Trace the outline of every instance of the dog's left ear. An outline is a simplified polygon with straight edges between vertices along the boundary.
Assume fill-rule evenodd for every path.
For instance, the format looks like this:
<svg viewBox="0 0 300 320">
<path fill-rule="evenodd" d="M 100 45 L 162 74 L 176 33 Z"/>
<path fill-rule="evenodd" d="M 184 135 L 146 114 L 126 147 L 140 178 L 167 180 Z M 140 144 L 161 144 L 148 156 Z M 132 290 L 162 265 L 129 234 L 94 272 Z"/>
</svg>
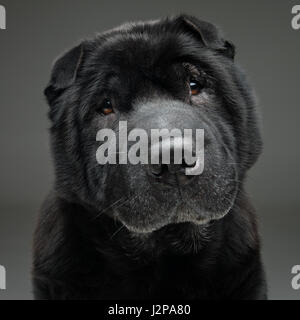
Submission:
<svg viewBox="0 0 300 320">
<path fill-rule="evenodd" d="M 219 29 L 214 25 L 210 23 L 189 15 L 181 15 L 176 19 L 179 19 L 184 25 L 187 30 L 192 33 L 203 43 L 203 45 L 222 54 L 223 55 L 233 60 L 235 56 L 235 47 L 230 41 L 224 40 L 222 35 Z"/>
</svg>

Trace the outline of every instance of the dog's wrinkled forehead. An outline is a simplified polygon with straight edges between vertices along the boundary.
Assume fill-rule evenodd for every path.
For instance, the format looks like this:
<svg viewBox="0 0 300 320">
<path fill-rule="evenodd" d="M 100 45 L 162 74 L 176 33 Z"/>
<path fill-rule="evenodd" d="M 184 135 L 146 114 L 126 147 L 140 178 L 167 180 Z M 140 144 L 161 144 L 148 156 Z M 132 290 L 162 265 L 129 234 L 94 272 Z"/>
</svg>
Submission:
<svg viewBox="0 0 300 320">
<path fill-rule="evenodd" d="M 189 58 L 183 56 L 183 46 L 178 44 L 178 38 L 174 35 L 173 40 L 167 42 L 162 39 L 155 38 L 151 39 L 143 34 L 139 35 L 135 33 L 129 33 L 125 35 L 117 35 L 102 42 L 100 41 L 90 58 L 87 59 L 85 67 L 86 73 L 85 79 L 90 79 L 88 86 L 93 82 L 103 91 L 110 91 L 119 95 L 125 94 L 125 90 L 130 93 L 132 99 L 136 95 L 147 95 L 150 91 L 152 94 L 158 89 L 162 95 L 163 91 L 171 93 L 181 92 L 184 80 L 187 80 L 188 70 L 186 62 Z"/>
<path fill-rule="evenodd" d="M 167 19 L 143 23 L 127 24 L 100 35 L 95 41 L 93 45 L 94 51 L 92 56 L 91 63 L 102 62 L 103 65 L 118 66 L 123 70 L 135 68 L 150 70 L 157 66 L 165 66 L 177 61 L 192 60 L 198 59 L 199 55 L 213 51 L 231 56 L 233 55 L 233 46 L 230 47 L 228 42 L 223 40 L 222 36 L 214 25 L 200 20 L 185 16 L 181 16 L 175 19 Z"/>
<path fill-rule="evenodd" d="M 107 70 L 108 74 L 128 77 L 135 73 L 139 73 L 147 77 L 156 72 L 161 68 L 166 69 L 176 63 L 176 58 L 178 58 L 179 54 L 170 54 L 171 50 L 162 48 L 167 45 L 157 40 L 149 41 L 142 37 L 137 37 L 133 34 L 129 34 L 121 37 L 115 37 L 106 41 L 103 43 L 99 43 L 99 46 L 96 50 L 91 60 L 90 59 L 91 66 L 96 71 L 103 73 Z M 174 41 L 172 46 L 176 47 Z"/>
<path fill-rule="evenodd" d="M 165 69 L 177 62 L 200 61 L 202 57 L 208 61 L 217 56 L 225 57 L 231 60 L 234 58 L 234 46 L 229 42 L 224 40 L 218 28 L 211 24 L 190 16 L 183 15 L 164 19 L 154 22 L 127 24 L 99 35 L 93 39 L 84 41 L 64 54 L 55 62 L 49 84 L 45 91 L 49 105 L 53 105 L 64 89 L 69 88 L 74 84 L 85 83 L 89 89 L 96 83 L 105 85 L 104 77 L 110 74 L 118 73 L 125 78 L 129 75 L 142 73 L 145 79 L 161 66 L 161 69 Z M 136 83 L 140 80 L 136 78 L 134 82 Z"/>
<path fill-rule="evenodd" d="M 188 59 L 188 56 L 184 57 L 184 46 L 179 44 L 179 39 L 175 35 L 172 41 L 168 40 L 167 42 L 162 39 L 155 38 L 150 40 L 142 35 L 137 36 L 130 33 L 125 36 L 116 36 L 103 42 L 99 42 L 98 47 L 89 61 L 90 69 L 100 73 L 108 73 L 111 75 L 115 74 L 126 79 L 134 74 L 149 78 L 157 76 L 158 78 L 170 69 Z"/>
</svg>

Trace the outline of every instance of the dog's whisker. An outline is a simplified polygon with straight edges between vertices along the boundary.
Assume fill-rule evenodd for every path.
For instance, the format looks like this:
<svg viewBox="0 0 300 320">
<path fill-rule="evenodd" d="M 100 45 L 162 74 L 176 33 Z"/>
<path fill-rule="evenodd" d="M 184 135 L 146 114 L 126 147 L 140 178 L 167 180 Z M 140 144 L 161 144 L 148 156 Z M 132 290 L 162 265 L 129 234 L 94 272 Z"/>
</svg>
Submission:
<svg viewBox="0 0 300 320">
<path fill-rule="evenodd" d="M 115 236 L 126 226 L 122 225 L 121 227 L 114 232 L 110 238 L 110 240 L 112 240 L 114 236 Z"/>
<path fill-rule="evenodd" d="M 121 198 L 114 203 L 110 206 L 100 212 L 94 219 L 97 219 L 110 209 L 111 209 L 115 210 L 121 207 L 129 201 L 134 200 L 138 197 L 136 196 L 132 197 L 130 197 L 125 199 L 124 198 L 125 197 Z M 124 201 L 120 203 L 120 202 L 123 198 L 125 200 Z"/>
<path fill-rule="evenodd" d="M 112 204 L 106 208 L 102 210 L 99 214 L 98 214 L 93 218 L 95 219 L 99 218 L 101 215 L 107 211 L 112 208 L 119 203 L 120 203 L 120 201 L 124 200 L 124 197 L 122 197 L 116 201 Z"/>
</svg>

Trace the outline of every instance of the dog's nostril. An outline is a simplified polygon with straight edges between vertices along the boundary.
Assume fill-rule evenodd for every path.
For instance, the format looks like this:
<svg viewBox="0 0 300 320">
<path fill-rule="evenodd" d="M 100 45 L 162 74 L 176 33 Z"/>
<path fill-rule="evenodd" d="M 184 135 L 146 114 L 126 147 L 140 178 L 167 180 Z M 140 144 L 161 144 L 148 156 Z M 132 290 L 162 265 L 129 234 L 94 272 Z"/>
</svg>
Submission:
<svg viewBox="0 0 300 320">
<path fill-rule="evenodd" d="M 150 168 L 150 172 L 153 176 L 158 177 L 162 177 L 169 174 L 180 174 L 185 175 L 185 170 L 186 168 L 190 168 L 195 166 L 195 163 L 191 164 L 187 164 L 184 160 L 182 164 L 167 164 L 151 165 Z"/>
<path fill-rule="evenodd" d="M 153 174 L 153 175 L 158 177 L 159 176 L 161 175 L 162 170 L 162 166 L 160 165 L 152 165 L 151 168 L 151 174 Z"/>
<path fill-rule="evenodd" d="M 176 183 L 185 184 L 192 180 L 191 179 L 186 170 L 195 166 L 194 156 L 194 152 L 192 152 L 192 142 L 189 140 L 184 141 L 178 138 L 171 141 L 166 140 L 161 142 L 157 144 L 152 145 L 150 151 L 151 156 L 151 160 L 155 158 L 156 164 L 150 164 L 147 170 L 149 175 L 159 181 L 164 182 L 168 184 L 178 184 Z M 169 157 L 166 156 L 167 152 L 169 152 Z"/>
<path fill-rule="evenodd" d="M 168 165 L 164 164 L 160 165 L 152 165 L 151 168 L 151 174 L 157 177 L 161 177 L 164 173 L 168 171 Z"/>
<path fill-rule="evenodd" d="M 189 183 L 193 180 L 194 176 L 188 176 L 185 171 L 187 167 L 192 167 L 192 165 L 188 165 L 187 163 L 182 163 L 184 164 L 172 164 L 150 165 L 149 168 L 148 173 L 154 180 L 170 185 L 178 185 L 176 184 L 184 185 Z"/>
</svg>

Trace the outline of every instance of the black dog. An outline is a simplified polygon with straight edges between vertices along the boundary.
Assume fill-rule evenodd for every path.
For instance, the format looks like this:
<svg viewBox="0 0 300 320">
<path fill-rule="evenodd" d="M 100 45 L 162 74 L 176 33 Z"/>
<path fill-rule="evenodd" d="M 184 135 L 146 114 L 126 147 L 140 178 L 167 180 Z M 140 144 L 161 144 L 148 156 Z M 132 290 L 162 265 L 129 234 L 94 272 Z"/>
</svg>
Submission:
<svg viewBox="0 0 300 320">
<path fill-rule="evenodd" d="M 51 80 L 45 92 L 50 108 L 52 150 L 55 164 L 56 178 L 54 187 L 43 207 L 35 235 L 33 271 L 34 294 L 36 299 L 137 299 L 160 298 L 205 299 L 266 299 L 266 289 L 255 216 L 244 189 L 245 174 L 258 158 L 262 145 L 257 123 L 256 104 L 253 94 L 242 71 L 234 63 L 235 50 L 233 44 L 224 40 L 219 30 L 213 25 L 190 16 L 183 15 L 151 22 L 127 24 L 99 35 L 94 39 L 84 41 L 57 60 L 53 70 Z M 159 164 L 155 166 L 138 164 L 99 165 L 95 156 L 100 143 L 96 141 L 97 130 L 109 127 L 116 131 L 120 120 L 127 121 L 129 128 L 205 129 L 205 167 L 201 176 L 185 176 L 187 164 L 177 165 Z"/>
</svg>

